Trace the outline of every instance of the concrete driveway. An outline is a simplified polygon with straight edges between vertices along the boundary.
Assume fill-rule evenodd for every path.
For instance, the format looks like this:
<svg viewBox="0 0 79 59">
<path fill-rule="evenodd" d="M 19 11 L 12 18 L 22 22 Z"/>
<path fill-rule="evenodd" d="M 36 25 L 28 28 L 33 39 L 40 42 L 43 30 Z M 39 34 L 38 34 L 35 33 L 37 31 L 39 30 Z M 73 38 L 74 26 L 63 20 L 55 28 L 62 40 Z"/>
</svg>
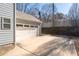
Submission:
<svg viewBox="0 0 79 59">
<path fill-rule="evenodd" d="M 56 36 L 46 35 L 42 35 L 44 36 L 33 37 L 26 39 L 21 40 L 23 41 L 18 41 L 13 49 L 11 49 L 6 53 L 2 54 L 4 55 L 11 56 L 22 56 L 20 55 L 25 56 L 77 56 L 76 50 L 74 44 L 73 40 L 69 39 L 68 37 Z"/>
</svg>

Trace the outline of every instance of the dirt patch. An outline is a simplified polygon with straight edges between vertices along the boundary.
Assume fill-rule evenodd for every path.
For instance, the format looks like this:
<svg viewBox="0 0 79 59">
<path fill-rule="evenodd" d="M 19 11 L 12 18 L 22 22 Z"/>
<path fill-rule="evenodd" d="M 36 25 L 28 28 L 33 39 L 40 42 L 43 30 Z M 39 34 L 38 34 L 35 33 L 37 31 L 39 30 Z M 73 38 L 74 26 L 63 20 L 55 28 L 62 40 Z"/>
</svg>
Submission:
<svg viewBox="0 0 79 59">
<path fill-rule="evenodd" d="M 13 44 L 9 44 L 7 45 L 1 46 L 0 49 L 0 56 L 5 54 L 13 49 L 14 49 L 15 46 Z"/>
<path fill-rule="evenodd" d="M 75 46 L 78 57 L 79 55 L 79 40 L 75 40 L 74 43 L 75 41 Z"/>
</svg>

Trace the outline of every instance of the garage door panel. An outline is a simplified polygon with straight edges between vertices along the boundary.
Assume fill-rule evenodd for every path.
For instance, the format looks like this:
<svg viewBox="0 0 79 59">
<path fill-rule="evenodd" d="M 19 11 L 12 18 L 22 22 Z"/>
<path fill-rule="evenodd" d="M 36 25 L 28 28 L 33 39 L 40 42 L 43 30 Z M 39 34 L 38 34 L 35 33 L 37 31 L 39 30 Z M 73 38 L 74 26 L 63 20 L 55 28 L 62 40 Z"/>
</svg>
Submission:
<svg viewBox="0 0 79 59">
<path fill-rule="evenodd" d="M 29 37 L 33 37 L 37 35 L 37 29 L 33 29 L 31 30 L 16 30 L 16 41 L 17 41 L 29 38 Z"/>
</svg>

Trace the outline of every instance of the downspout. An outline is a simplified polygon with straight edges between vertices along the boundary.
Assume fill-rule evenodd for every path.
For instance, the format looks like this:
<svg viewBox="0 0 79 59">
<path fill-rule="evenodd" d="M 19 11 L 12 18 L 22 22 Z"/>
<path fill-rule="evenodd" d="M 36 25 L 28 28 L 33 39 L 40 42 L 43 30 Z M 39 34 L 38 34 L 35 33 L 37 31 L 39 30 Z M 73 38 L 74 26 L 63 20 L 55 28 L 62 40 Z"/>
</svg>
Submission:
<svg viewBox="0 0 79 59">
<path fill-rule="evenodd" d="M 16 36 L 15 32 L 16 22 L 16 14 L 15 16 L 16 11 L 14 10 L 16 10 L 16 6 L 15 5 L 17 4 L 13 3 L 13 44 L 15 45 Z"/>
</svg>

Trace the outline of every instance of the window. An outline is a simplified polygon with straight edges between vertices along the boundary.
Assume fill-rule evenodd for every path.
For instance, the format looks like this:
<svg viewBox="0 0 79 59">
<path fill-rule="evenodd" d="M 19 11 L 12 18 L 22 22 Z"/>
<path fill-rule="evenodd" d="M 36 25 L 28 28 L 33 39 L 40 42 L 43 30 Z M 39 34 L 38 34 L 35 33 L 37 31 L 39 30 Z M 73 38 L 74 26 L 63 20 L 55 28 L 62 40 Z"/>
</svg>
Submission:
<svg viewBox="0 0 79 59">
<path fill-rule="evenodd" d="M 30 27 L 34 27 L 32 24 Z"/>
<path fill-rule="evenodd" d="M 24 27 L 29 27 L 29 25 L 24 25 Z"/>
<path fill-rule="evenodd" d="M 38 28 L 38 26 L 35 26 L 35 28 Z"/>
<path fill-rule="evenodd" d="M 5 30 L 9 30 L 11 27 L 11 20 L 8 18 L 2 18 L 2 29 Z"/>
<path fill-rule="evenodd" d="M 23 25 L 21 24 L 16 24 L 17 27 L 23 27 Z"/>
</svg>

